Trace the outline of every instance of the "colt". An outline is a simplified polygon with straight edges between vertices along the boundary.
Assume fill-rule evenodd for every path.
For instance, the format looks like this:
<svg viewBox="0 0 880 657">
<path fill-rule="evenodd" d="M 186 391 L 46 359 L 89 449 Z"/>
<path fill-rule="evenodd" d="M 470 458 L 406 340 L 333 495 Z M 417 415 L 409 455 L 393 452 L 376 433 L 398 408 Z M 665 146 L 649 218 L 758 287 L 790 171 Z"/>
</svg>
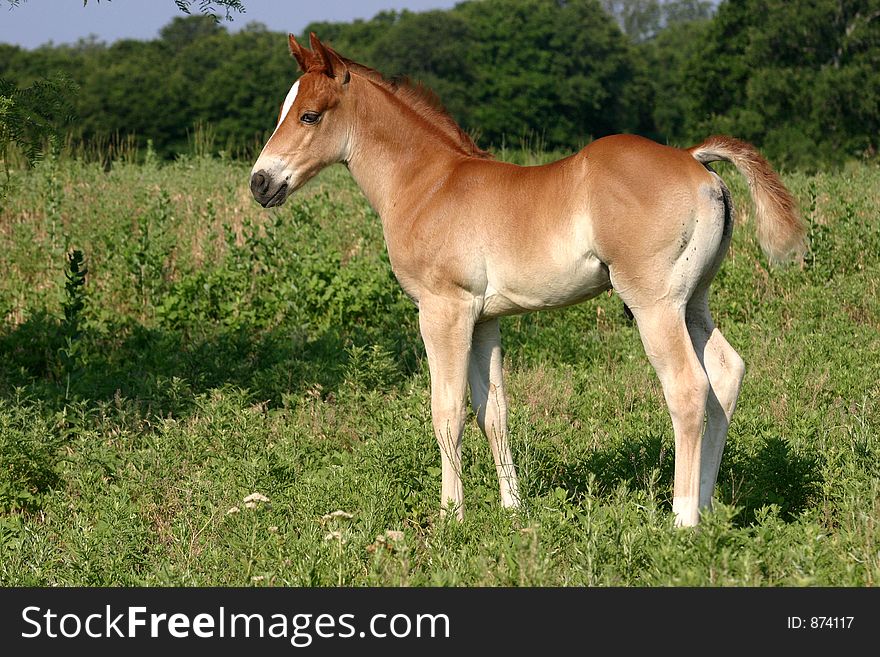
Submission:
<svg viewBox="0 0 880 657">
<path fill-rule="evenodd" d="M 756 148 L 732 137 L 714 136 L 688 149 L 671 148 L 631 134 L 599 138 L 577 153 L 547 165 L 526 167 L 496 161 L 465 134 L 428 91 L 416 85 L 389 81 L 376 71 L 342 56 L 311 34 L 309 50 L 289 35 L 289 47 L 302 72 L 284 99 L 275 129 L 253 167 L 249 187 L 263 207 L 277 207 L 325 166 L 344 163 L 380 217 L 390 262 L 398 282 L 417 306 L 430 371 L 432 421 L 442 464 L 441 512 L 463 517 L 461 446 L 468 386 L 477 421 L 489 443 L 498 475 L 502 506 L 517 507 L 521 500 L 508 435 L 499 317 L 574 304 L 613 288 L 632 312 L 646 353 L 659 378 L 673 423 L 675 454 L 673 509 L 676 525 L 695 526 L 701 510 L 710 507 L 718 469 L 744 373 L 744 362 L 713 323 L 708 304 L 708 289 L 727 251 L 734 224 L 729 190 L 708 163 L 729 160 L 746 177 L 755 206 L 758 240 L 771 262 L 799 258 L 806 248 L 805 229 L 792 196 Z"/>
</svg>

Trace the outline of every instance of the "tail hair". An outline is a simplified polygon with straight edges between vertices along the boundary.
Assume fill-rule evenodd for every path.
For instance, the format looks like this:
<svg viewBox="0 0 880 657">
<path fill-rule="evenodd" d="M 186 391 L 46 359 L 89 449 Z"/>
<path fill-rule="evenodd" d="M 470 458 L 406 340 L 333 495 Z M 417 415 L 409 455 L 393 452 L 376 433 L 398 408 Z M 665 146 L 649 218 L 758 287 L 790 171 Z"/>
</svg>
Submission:
<svg viewBox="0 0 880 657">
<path fill-rule="evenodd" d="M 699 144 L 688 149 L 689 154 L 703 164 L 715 161 L 726 161 L 732 163 L 746 179 L 756 208 L 756 220 L 758 241 L 772 264 L 801 259 L 807 250 L 806 226 L 799 214 L 796 200 L 764 157 L 751 144 L 728 136 L 714 135 Z"/>
</svg>

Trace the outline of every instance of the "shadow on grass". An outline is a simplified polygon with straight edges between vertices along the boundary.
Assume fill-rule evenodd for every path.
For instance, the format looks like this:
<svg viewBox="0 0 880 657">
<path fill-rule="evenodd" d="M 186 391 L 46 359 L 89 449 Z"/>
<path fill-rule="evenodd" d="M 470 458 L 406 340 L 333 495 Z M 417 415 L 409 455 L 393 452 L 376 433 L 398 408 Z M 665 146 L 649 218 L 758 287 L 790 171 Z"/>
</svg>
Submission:
<svg viewBox="0 0 880 657">
<path fill-rule="evenodd" d="M 0 335 L 0 396 L 21 396 L 15 389 L 40 400 L 50 410 L 58 410 L 74 400 L 88 405 L 124 398 L 135 402 L 145 415 L 183 415 L 193 406 L 196 396 L 223 385 L 234 385 L 247 391 L 255 400 L 281 406 L 288 395 L 297 395 L 312 388 L 324 394 L 334 393 L 345 380 L 352 345 L 378 344 L 391 355 L 404 376 L 417 369 L 420 350 L 419 335 L 404 323 L 381 334 L 354 329 L 344 332 L 332 329 L 310 336 L 295 328 L 219 330 L 196 332 L 156 329 L 129 321 L 99 335 L 84 334 L 80 339 L 75 366 L 66 365 L 64 351 L 68 348 L 57 319 L 46 315 L 38 315 Z"/>
<path fill-rule="evenodd" d="M 821 463 L 819 456 L 796 452 L 785 439 L 777 437 L 765 438 L 755 449 L 748 449 L 732 440 L 728 441 L 719 474 L 716 495 L 721 501 L 740 508 L 733 524 L 744 527 L 752 524 L 760 508 L 773 504 L 780 508 L 779 517 L 787 522 L 792 522 L 815 502 L 822 484 Z M 624 481 L 630 489 L 643 491 L 659 486 L 661 505 L 671 512 L 674 457 L 672 446 L 659 437 L 646 437 L 641 439 L 590 453 L 574 460 L 563 460 L 555 447 L 547 443 L 531 447 L 531 493 L 539 496 L 548 494 L 557 488 L 563 488 L 571 498 L 587 494 L 592 478 L 593 494 L 610 497 L 615 489 Z"/>
<path fill-rule="evenodd" d="M 0 441 L 0 518 L 4 510 L 39 508 L 43 496 L 59 482 L 57 471 L 65 446 L 84 430 L 101 435 L 107 431 L 107 420 L 134 427 L 150 426 L 152 417 L 181 419 L 198 412 L 201 395 L 228 385 L 240 389 L 251 401 L 271 407 L 287 406 L 304 393 L 324 397 L 335 394 L 342 386 L 369 380 L 380 372 L 385 388 L 397 384 L 419 367 L 421 343 L 407 321 L 386 322 L 382 332 L 349 327 L 348 331 L 330 330 L 309 336 L 293 327 L 282 327 L 270 330 L 225 330 L 213 328 L 199 333 L 149 328 L 135 322 L 120 323 L 111 330 L 84 332 L 72 344 L 59 319 L 42 313 L 21 324 L 0 333 L 0 430 L 6 429 Z"/>
<path fill-rule="evenodd" d="M 743 508 L 736 519 L 737 523 L 744 526 L 754 522 L 757 510 L 774 503 L 780 510 L 779 517 L 786 522 L 792 522 L 804 511 L 816 503 L 823 482 L 822 461 L 819 455 L 797 451 L 785 439 L 778 437 L 764 438 L 753 451 L 745 449 L 739 442 L 729 441 L 721 465 L 716 492 L 724 502 Z"/>
<path fill-rule="evenodd" d="M 402 379 L 416 372 L 422 348 L 417 329 L 406 322 L 389 323 L 380 330 L 343 332 L 333 329 L 308 338 L 297 329 L 215 331 L 197 336 L 185 331 L 155 329 L 131 322 L 94 336 L 85 335 L 75 368 L 65 368 L 63 354 L 66 345 L 56 317 L 38 315 L 0 335 L 0 397 L 13 407 L 22 397 L 37 400 L 46 421 L 76 405 L 89 409 L 123 400 L 142 417 L 184 417 L 196 407 L 199 395 L 228 384 L 246 391 L 253 401 L 279 406 L 309 390 L 324 396 L 337 391 L 350 373 L 350 345 L 380 344 L 389 354 Z M 574 457 L 561 455 L 556 445 L 546 442 L 531 445 L 530 494 L 540 496 L 562 487 L 571 497 L 586 494 L 592 476 L 594 494 L 609 495 L 623 482 L 636 491 L 659 486 L 661 503 L 671 511 L 671 489 L 674 471 L 674 456 L 669 439 L 651 435 Z M 811 505 L 821 485 L 820 457 L 795 451 L 785 439 L 770 436 L 745 444 L 730 439 L 722 462 L 717 493 L 722 501 L 741 508 L 735 522 L 743 527 L 753 522 L 759 509 L 770 504 L 779 505 L 781 518 L 790 522 Z M 42 468 L 30 481 L 37 492 L 51 485 Z M 27 457 L 32 449 L 21 447 L 19 456 Z"/>
</svg>

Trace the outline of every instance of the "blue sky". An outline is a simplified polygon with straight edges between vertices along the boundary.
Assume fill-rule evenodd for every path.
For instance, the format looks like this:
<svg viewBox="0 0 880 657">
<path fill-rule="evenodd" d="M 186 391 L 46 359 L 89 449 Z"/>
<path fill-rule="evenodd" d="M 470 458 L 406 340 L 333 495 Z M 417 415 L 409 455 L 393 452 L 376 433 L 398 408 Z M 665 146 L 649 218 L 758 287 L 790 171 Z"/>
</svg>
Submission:
<svg viewBox="0 0 880 657">
<path fill-rule="evenodd" d="M 84 8 L 81 0 L 23 0 L 19 6 L 11 9 L 7 0 L 0 0 L 0 42 L 33 48 L 51 41 L 55 43 L 72 43 L 91 34 L 108 43 L 121 38 L 150 39 L 155 37 L 160 29 L 174 17 L 183 15 L 172 0 L 90 0 Z M 233 22 L 223 22 L 229 30 L 236 30 L 252 20 L 264 23 L 273 31 L 299 32 L 310 22 L 319 20 L 346 21 L 358 18 L 370 18 L 383 9 L 408 9 L 415 11 L 453 7 L 459 0 L 243 0 L 247 13 L 241 14 L 233 13 Z"/>
</svg>

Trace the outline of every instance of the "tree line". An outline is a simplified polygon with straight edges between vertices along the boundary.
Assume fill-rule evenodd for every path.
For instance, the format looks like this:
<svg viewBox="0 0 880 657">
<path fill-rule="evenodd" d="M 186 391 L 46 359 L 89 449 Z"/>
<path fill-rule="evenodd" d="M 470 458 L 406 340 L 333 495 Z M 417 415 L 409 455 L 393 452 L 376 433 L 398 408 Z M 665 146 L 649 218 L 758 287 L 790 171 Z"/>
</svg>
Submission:
<svg viewBox="0 0 880 657">
<path fill-rule="evenodd" d="M 416 13 L 385 11 L 369 20 L 312 23 L 301 36 L 313 31 L 345 55 L 391 76 L 405 75 L 434 89 L 451 114 L 485 147 L 518 146 L 523 142 L 549 149 L 570 150 L 609 133 L 634 132 L 671 144 L 688 145 L 712 133 L 725 132 L 756 143 L 779 167 L 811 169 L 876 156 L 880 134 L 880 0 L 727 0 L 718 4 L 697 0 L 468 0 L 451 9 Z M 142 147 L 149 141 L 159 156 L 171 157 L 190 148 L 194 126 L 207 126 L 214 149 L 249 157 L 273 127 L 279 105 L 297 73 L 286 47 L 286 35 L 252 22 L 233 34 L 210 16 L 177 16 L 151 41 L 122 40 L 109 45 L 93 40 L 29 50 L 0 43 L 0 120 L 15 107 L 11 94 L 18 89 L 20 120 L 0 122 L 21 131 L 45 109 L 28 105 L 25 92 L 30 85 L 69 84 L 69 102 L 74 118 L 67 127 L 79 139 L 92 142 L 133 134 Z"/>
</svg>

